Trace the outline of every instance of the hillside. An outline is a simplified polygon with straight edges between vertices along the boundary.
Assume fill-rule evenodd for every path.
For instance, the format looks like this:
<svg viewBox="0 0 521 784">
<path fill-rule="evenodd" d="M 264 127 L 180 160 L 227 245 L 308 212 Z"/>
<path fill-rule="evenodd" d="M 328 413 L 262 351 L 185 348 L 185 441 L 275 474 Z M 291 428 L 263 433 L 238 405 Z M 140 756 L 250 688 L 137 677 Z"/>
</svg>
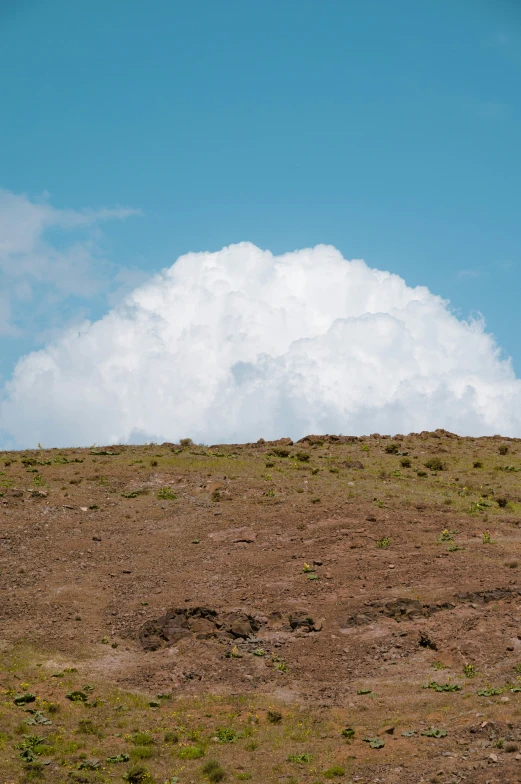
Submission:
<svg viewBox="0 0 521 784">
<path fill-rule="evenodd" d="M 238 781 L 324 784 L 328 781 L 389 784 L 521 782 L 521 585 L 518 578 L 521 561 L 521 441 L 498 437 L 462 438 L 442 430 L 406 436 L 310 436 L 294 444 L 288 439 L 239 445 L 196 446 L 191 443 L 1 453 L 0 458 L 0 531 L 1 637 L 0 780 L 6 784 L 36 779 L 46 782 L 171 782 Z"/>
</svg>

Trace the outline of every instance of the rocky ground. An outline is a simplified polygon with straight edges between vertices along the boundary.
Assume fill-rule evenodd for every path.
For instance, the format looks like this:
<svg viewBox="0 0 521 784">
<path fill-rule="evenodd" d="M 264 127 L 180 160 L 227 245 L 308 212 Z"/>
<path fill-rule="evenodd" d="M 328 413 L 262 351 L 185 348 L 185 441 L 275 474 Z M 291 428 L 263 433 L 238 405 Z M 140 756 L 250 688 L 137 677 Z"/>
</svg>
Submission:
<svg viewBox="0 0 521 784">
<path fill-rule="evenodd" d="M 0 455 L 1 706 L 0 711 L 0 781 L 11 784 L 38 777 L 45 781 L 167 781 L 242 780 L 282 782 L 401 782 L 521 782 L 521 485 L 521 441 L 497 437 L 473 439 L 440 431 L 402 436 L 310 436 L 294 445 L 289 439 L 241 445 L 196 446 L 190 443 L 4 453 Z M 203 769 L 216 757 L 222 773 Z"/>
</svg>

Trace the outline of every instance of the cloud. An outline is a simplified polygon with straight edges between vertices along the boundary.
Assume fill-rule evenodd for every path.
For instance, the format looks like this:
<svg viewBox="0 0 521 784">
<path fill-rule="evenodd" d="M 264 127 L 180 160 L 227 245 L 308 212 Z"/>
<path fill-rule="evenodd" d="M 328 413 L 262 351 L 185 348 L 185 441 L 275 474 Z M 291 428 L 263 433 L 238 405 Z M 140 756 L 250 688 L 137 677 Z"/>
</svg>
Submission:
<svg viewBox="0 0 521 784">
<path fill-rule="evenodd" d="M 86 445 L 96 443 L 174 440 L 187 436 L 206 443 L 242 441 L 326 432 L 357 434 L 375 432 L 406 432 L 443 427 L 464 434 L 521 434 L 521 384 L 481 321 L 461 321 L 452 314 L 447 303 L 424 287 L 411 288 L 398 276 L 368 267 L 362 260 L 346 261 L 335 248 L 323 245 L 278 256 L 243 242 L 214 253 L 189 253 L 136 289 L 102 319 L 68 331 L 45 348 L 20 360 L 0 402 L 0 428 L 9 432 L 8 441 L 20 445 Z"/>
<path fill-rule="evenodd" d="M 461 280 L 466 280 L 480 278 L 481 272 L 475 269 L 463 269 L 458 271 L 457 278 Z"/>
<path fill-rule="evenodd" d="M 56 306 L 57 300 L 69 297 L 85 299 L 103 290 L 114 274 L 115 266 L 104 259 L 97 242 L 97 227 L 101 222 L 128 217 L 139 213 L 135 210 L 123 208 L 74 211 L 56 209 L 51 205 L 47 193 L 38 201 L 31 201 L 27 196 L 0 189 L 0 290 L 4 293 L 0 304 L 0 334 L 7 335 L 19 334 L 25 327 L 24 320 L 34 324 L 34 317 L 45 309 L 46 302 Z M 32 307 L 24 310 L 23 303 L 30 303 Z"/>
</svg>

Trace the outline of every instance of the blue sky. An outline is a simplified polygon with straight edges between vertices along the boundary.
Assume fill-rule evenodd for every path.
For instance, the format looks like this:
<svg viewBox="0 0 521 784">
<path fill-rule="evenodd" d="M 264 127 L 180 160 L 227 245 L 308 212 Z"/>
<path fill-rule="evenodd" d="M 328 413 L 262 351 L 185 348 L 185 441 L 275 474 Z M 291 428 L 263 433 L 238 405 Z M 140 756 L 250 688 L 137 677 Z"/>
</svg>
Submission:
<svg viewBox="0 0 521 784">
<path fill-rule="evenodd" d="M 69 248 L 63 259 L 73 281 L 64 286 L 51 262 L 32 279 L 12 270 L 0 280 L 16 328 L 0 331 L 1 378 L 7 379 L 18 356 L 46 342 L 80 317 L 98 318 L 131 287 L 187 251 L 214 250 L 244 239 L 277 253 L 322 243 L 334 244 L 346 258 L 364 258 L 369 265 L 402 275 L 409 285 L 421 284 L 448 299 L 461 318 L 480 311 L 506 355 L 512 355 L 518 376 L 521 372 L 519 292 L 521 288 L 521 6 L 512 0 L 370 0 L 364 3 L 347 0 L 241 0 L 151 0 L 51 0 L 7 2 L 0 8 L 0 188 L 60 211 L 130 208 L 137 214 L 113 213 L 114 220 L 50 221 L 39 238 L 56 251 Z M 8 204 L 6 232 L 12 222 Z"/>
</svg>

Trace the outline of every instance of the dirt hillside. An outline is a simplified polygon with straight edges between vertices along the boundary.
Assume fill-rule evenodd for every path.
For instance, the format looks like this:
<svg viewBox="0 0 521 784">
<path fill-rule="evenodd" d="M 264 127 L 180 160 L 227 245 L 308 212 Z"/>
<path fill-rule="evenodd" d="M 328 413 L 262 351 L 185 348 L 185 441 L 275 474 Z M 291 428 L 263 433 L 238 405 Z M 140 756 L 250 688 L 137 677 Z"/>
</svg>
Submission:
<svg viewBox="0 0 521 784">
<path fill-rule="evenodd" d="M 295 444 L 288 439 L 240 445 L 197 446 L 191 443 L 1 453 L 0 458 L 0 651 L 0 783 L 9 784 L 34 779 L 50 782 L 171 782 L 238 781 L 324 784 L 328 781 L 389 784 L 521 782 L 521 481 L 521 441 L 503 438 L 462 438 L 442 430 L 406 436 L 309 436 Z"/>
</svg>

